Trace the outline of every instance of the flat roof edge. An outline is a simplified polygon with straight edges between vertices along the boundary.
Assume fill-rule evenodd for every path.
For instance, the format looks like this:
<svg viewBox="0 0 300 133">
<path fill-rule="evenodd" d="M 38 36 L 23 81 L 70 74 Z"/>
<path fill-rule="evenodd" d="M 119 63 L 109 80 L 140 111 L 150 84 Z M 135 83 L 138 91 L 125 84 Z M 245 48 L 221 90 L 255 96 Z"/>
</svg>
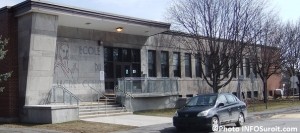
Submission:
<svg viewBox="0 0 300 133">
<path fill-rule="evenodd" d="M 41 10 L 46 9 L 44 10 L 51 11 L 71 14 L 74 15 L 80 15 L 92 17 L 99 18 L 109 19 L 119 21 L 144 25 L 157 27 L 161 28 L 165 28 L 169 29 L 171 25 L 170 23 L 161 22 L 149 20 L 120 15 L 103 12 L 89 10 L 80 8 L 67 6 L 63 5 L 60 5 L 44 1 L 36 0 L 28 0 L 13 6 L 14 10 L 16 10 L 16 16 L 20 16 L 28 12 L 32 11 L 33 7 L 34 8 Z"/>
</svg>

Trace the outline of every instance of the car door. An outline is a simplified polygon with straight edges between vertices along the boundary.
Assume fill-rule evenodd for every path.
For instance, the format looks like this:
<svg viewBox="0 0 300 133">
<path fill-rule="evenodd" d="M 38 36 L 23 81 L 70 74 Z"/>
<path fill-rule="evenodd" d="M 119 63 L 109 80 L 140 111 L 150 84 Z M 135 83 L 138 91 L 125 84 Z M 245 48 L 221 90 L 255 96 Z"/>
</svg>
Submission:
<svg viewBox="0 0 300 133">
<path fill-rule="evenodd" d="M 239 113 L 241 112 L 239 112 L 240 108 L 239 110 L 239 105 L 236 99 L 233 95 L 229 94 L 226 94 L 225 96 L 227 100 L 228 104 L 229 118 L 230 121 L 233 122 L 237 121 Z"/>
<path fill-rule="evenodd" d="M 216 105 L 217 105 L 221 103 L 224 103 L 224 106 L 217 107 L 217 113 L 219 117 L 220 122 L 223 123 L 227 123 L 229 120 L 229 116 L 228 105 L 226 97 L 223 95 L 219 95 L 218 100 L 217 98 Z"/>
</svg>

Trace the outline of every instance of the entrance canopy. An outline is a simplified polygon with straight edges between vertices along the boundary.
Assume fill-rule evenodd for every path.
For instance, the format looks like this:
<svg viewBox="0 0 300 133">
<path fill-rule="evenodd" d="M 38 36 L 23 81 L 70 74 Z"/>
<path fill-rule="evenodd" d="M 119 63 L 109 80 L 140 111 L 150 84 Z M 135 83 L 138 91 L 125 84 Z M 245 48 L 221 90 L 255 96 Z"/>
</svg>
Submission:
<svg viewBox="0 0 300 133">
<path fill-rule="evenodd" d="M 149 36 L 169 30 L 171 24 L 166 23 L 148 20 L 137 18 L 119 15 L 108 13 L 90 10 L 73 7 L 62 5 L 52 3 L 38 0 L 28 0 L 12 7 L 16 12 L 16 16 L 21 16 L 33 12 L 57 15 L 58 17 L 58 25 L 61 26 L 74 27 L 78 28 L 91 29 L 112 32 L 116 32 L 116 28 L 120 27 L 124 30 L 120 33 L 128 34 L 145 36 Z"/>
</svg>

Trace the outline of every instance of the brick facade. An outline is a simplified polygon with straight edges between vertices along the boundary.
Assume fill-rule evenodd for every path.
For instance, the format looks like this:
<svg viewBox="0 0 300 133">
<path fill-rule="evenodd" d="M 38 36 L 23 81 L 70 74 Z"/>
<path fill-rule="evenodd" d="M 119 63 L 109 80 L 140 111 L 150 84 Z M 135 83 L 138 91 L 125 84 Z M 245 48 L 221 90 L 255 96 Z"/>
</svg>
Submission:
<svg viewBox="0 0 300 133">
<path fill-rule="evenodd" d="M 1 34 L 3 40 L 3 38 L 8 38 L 9 42 L 6 48 L 8 51 L 6 56 L 5 59 L 0 61 L 0 73 L 5 73 L 11 71 L 13 71 L 12 77 L 10 77 L 8 81 L 1 83 L 0 86 L 4 86 L 5 88 L 4 92 L 0 92 L 0 118 L 4 118 L 13 119 L 18 118 L 19 110 L 18 112 L 19 108 L 18 96 L 19 92 L 18 67 L 18 54 L 17 27 L 17 18 L 15 18 L 13 13 L 10 9 L 6 8 L 2 8 L 2 10 L 0 10 L 0 36 Z"/>
</svg>

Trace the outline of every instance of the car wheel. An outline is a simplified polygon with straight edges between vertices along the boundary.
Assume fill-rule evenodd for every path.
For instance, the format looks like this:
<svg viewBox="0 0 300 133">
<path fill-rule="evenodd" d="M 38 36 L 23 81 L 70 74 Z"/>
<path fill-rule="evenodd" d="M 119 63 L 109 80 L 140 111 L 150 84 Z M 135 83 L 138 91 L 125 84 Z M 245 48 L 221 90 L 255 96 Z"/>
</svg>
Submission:
<svg viewBox="0 0 300 133">
<path fill-rule="evenodd" d="M 214 131 L 218 131 L 219 129 L 219 119 L 216 117 L 212 117 L 211 124 L 211 129 L 210 130 L 214 132 Z"/>
<path fill-rule="evenodd" d="M 239 127 L 243 126 L 243 125 L 245 121 L 244 115 L 241 113 L 240 112 L 238 119 L 237 123 L 236 121 L 236 126 Z"/>
</svg>

